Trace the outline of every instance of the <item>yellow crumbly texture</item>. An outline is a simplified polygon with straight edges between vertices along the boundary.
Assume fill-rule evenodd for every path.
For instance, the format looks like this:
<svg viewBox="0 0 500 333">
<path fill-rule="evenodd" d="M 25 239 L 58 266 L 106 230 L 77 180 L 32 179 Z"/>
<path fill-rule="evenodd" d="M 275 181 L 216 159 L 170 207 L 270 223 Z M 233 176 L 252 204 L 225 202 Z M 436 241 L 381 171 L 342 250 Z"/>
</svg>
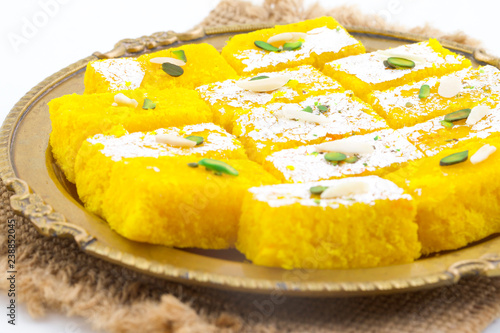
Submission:
<svg viewBox="0 0 500 333">
<path fill-rule="evenodd" d="M 101 143 L 95 143 L 85 140 L 80 148 L 76 157 L 75 168 L 75 182 L 78 194 L 85 206 L 87 210 L 98 215 L 102 215 L 102 202 L 104 194 L 109 185 L 109 176 L 111 175 L 113 167 L 120 160 L 139 159 L 146 158 L 140 156 L 115 159 L 111 156 L 106 156 L 103 152 L 104 145 Z M 172 156 L 178 155 L 177 150 L 182 149 L 182 156 L 191 156 L 196 159 L 201 157 L 218 159 L 222 158 L 229 159 L 247 159 L 246 154 L 240 142 L 234 138 L 232 141 L 233 145 L 231 149 L 223 147 L 217 147 L 215 142 L 212 150 L 199 150 L 210 143 L 211 134 L 218 134 L 228 136 L 232 136 L 228 133 L 224 133 L 222 129 L 219 131 L 206 130 L 201 131 L 190 131 L 185 135 L 194 135 L 203 137 L 205 140 L 203 144 L 190 148 L 173 148 L 166 144 L 159 144 L 164 154 L 170 151 Z M 126 144 L 121 149 L 127 149 Z M 184 131 L 181 127 L 180 134 Z"/>
<path fill-rule="evenodd" d="M 233 247 L 237 237 L 238 224 L 243 196 L 248 188 L 265 184 L 276 184 L 277 180 L 265 171 L 259 164 L 246 160 L 222 160 L 238 170 L 239 176 L 224 175 L 218 176 L 202 167 L 192 168 L 186 165 L 190 162 L 196 162 L 198 158 L 174 157 L 162 157 L 158 158 L 146 158 L 120 162 L 115 165 L 111 176 L 109 188 L 104 197 L 103 213 L 110 226 L 121 235 L 131 240 L 180 247 L 195 247 L 209 249 L 220 249 Z"/>
<path fill-rule="evenodd" d="M 199 86 L 214 82 L 237 78 L 236 72 L 224 59 L 216 49 L 211 45 L 204 43 L 198 44 L 188 44 L 180 47 L 168 49 L 157 52 L 145 54 L 139 57 L 138 60 L 144 67 L 146 71 L 143 82 L 141 86 L 147 89 L 164 89 L 178 87 L 193 89 Z M 150 59 L 158 57 L 168 57 L 177 58 L 171 51 L 183 50 L 187 59 L 186 65 L 182 66 L 184 73 L 177 77 L 171 76 L 164 71 L 161 64 L 150 63 Z"/>
<path fill-rule="evenodd" d="M 456 249 L 500 231 L 500 174 L 497 169 L 500 164 L 500 151 L 497 151 L 484 161 L 475 165 L 468 160 L 461 163 L 449 166 L 440 166 L 441 159 L 454 153 L 469 150 L 469 158 L 487 142 L 476 142 L 469 145 L 443 151 L 430 158 L 426 158 L 384 177 L 407 189 L 417 202 L 417 215 L 416 219 L 419 226 L 419 238 L 422 245 L 422 252 L 426 254 L 446 250 Z M 500 140 L 495 143 L 488 142 L 500 149 Z"/>
<path fill-rule="evenodd" d="M 287 32 L 301 32 L 305 33 L 316 28 L 322 27 L 326 27 L 330 29 L 341 29 L 345 30 L 336 20 L 331 17 L 322 17 L 314 19 L 286 25 L 278 25 L 273 28 L 259 30 L 246 34 L 242 34 L 234 36 L 228 41 L 226 46 L 222 50 L 221 54 L 236 71 L 241 75 L 245 74 L 248 75 L 261 72 L 270 71 L 277 71 L 302 65 L 312 65 L 320 70 L 326 62 L 356 54 L 365 53 L 365 47 L 359 42 L 356 44 L 345 47 L 338 52 L 325 52 L 319 55 L 313 52 L 305 59 L 299 61 L 292 60 L 265 67 L 260 67 L 251 71 L 245 71 L 246 65 L 239 59 L 235 56 L 247 50 L 251 50 L 262 51 L 263 54 L 268 52 L 256 47 L 254 41 L 266 41 L 272 36 Z M 283 51 L 286 52 L 294 52 L 292 51 Z"/>
<path fill-rule="evenodd" d="M 460 57 L 461 61 L 457 64 L 446 64 L 438 66 L 434 65 L 420 70 L 411 70 L 404 76 L 394 79 L 383 81 L 379 83 L 373 83 L 365 82 L 354 75 L 346 72 L 334 62 L 325 64 L 323 72 L 327 75 L 338 81 L 346 89 L 353 90 L 356 95 L 365 101 L 369 101 L 369 94 L 376 90 L 385 90 L 412 82 L 419 81 L 431 76 L 442 76 L 455 71 L 472 66 L 470 60 L 456 54 L 442 47 L 440 43 L 435 39 L 429 39 L 429 41 L 421 42 L 429 45 L 442 59 L 447 56 Z"/>
<path fill-rule="evenodd" d="M 381 266 L 411 262 L 420 256 L 420 245 L 417 239 L 417 227 L 414 221 L 416 208 L 413 200 L 377 200 L 374 206 L 361 203 L 355 203 L 349 206 L 341 205 L 337 207 L 304 206 L 298 203 L 276 207 L 271 207 L 267 202 L 256 200 L 252 194 L 248 193 L 244 200 L 238 236 L 237 249 L 244 253 L 254 264 L 289 269 L 295 268 L 322 269 L 356 268 Z"/>
<path fill-rule="evenodd" d="M 55 160 L 61 168 L 69 181 L 75 182 L 74 166 L 76 155 L 83 141 L 94 134 L 115 135 L 120 135 L 124 134 L 119 125 L 123 125 L 128 132 L 148 131 L 163 127 L 178 126 L 208 122 L 212 122 L 212 112 L 195 91 L 181 88 L 159 91 L 148 91 L 140 90 L 122 91 L 126 96 L 139 102 L 136 108 L 129 106 L 113 106 L 115 93 L 110 93 L 87 95 L 81 95 L 73 94 L 54 99 L 49 104 L 50 115 L 52 126 L 52 131 L 50 137 L 50 143 Z M 146 110 L 142 109 L 143 102 L 146 97 L 157 103 L 155 109 Z"/>
<path fill-rule="evenodd" d="M 384 91 L 375 91 L 369 95 L 369 102 L 378 113 L 385 118 L 389 125 L 393 128 L 400 128 L 414 125 L 438 116 L 442 116 L 455 111 L 467 108 L 472 108 L 484 102 L 491 107 L 497 104 L 487 100 L 497 96 L 491 95 L 489 86 L 477 87 L 477 83 L 481 81 L 481 76 L 480 69 L 471 69 L 466 74 L 462 76 L 463 88 L 456 96 L 449 98 L 442 97 L 438 92 L 441 83 L 439 78 L 434 77 L 408 85 L 397 87 Z M 419 94 L 420 88 L 424 85 L 430 86 L 430 93 L 428 97 L 424 98 L 419 98 Z M 498 85 L 500 85 L 500 76 Z"/>
</svg>

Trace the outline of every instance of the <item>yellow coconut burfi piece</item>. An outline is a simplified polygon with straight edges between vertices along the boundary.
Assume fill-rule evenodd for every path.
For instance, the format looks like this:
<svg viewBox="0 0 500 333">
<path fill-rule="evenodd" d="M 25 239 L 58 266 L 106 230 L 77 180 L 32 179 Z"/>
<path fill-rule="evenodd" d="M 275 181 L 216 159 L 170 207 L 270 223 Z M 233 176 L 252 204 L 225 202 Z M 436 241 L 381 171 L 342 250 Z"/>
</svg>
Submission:
<svg viewBox="0 0 500 333">
<path fill-rule="evenodd" d="M 369 176 L 300 184 L 286 184 L 251 188 L 244 200 L 236 248 L 255 264 L 290 269 L 296 268 L 317 269 L 352 268 L 371 267 L 407 263 L 411 262 L 420 256 L 420 244 L 417 237 L 417 226 L 414 221 L 416 209 L 415 201 L 400 188 L 390 181 L 374 176 Z M 327 199 L 322 197 L 327 190 L 320 195 L 311 194 L 310 188 L 316 186 L 322 186 L 339 190 L 347 187 L 364 188 L 357 193 L 346 193 Z"/>
<path fill-rule="evenodd" d="M 200 158 L 188 157 L 160 157 L 123 160 L 114 166 L 110 179 L 110 185 L 104 197 L 103 214 L 110 226 L 122 236 L 135 241 L 179 247 L 195 247 L 209 249 L 221 249 L 234 246 L 237 237 L 238 223 L 243 197 L 249 187 L 277 183 L 276 179 L 266 172 L 260 165 L 248 160 L 221 160 L 237 170 L 239 174 L 235 176 L 223 173 L 219 174 L 207 170 L 201 166 L 195 168 L 188 166 L 188 163 L 197 162 Z"/>
<path fill-rule="evenodd" d="M 487 66 L 477 69 L 465 69 L 440 78 L 436 77 L 431 77 L 421 81 L 383 91 L 376 91 L 371 94 L 369 100 L 373 107 L 388 123 L 393 128 L 400 128 L 406 126 L 412 126 L 416 124 L 460 109 L 471 108 L 488 99 L 494 98 L 498 100 L 498 95 L 500 92 L 500 70 L 492 66 Z M 462 87 L 454 97 L 443 97 L 439 92 L 441 82 L 445 82 L 454 77 L 458 78 L 461 81 Z M 419 98 L 419 91 L 423 85 L 428 85 L 430 89 L 429 97 Z"/>
<path fill-rule="evenodd" d="M 191 156 L 221 159 L 247 159 L 246 154 L 240 142 L 233 136 L 220 127 L 210 123 L 191 125 L 180 128 L 159 129 L 152 132 L 145 133 L 139 132 L 128 134 L 118 137 L 99 134 L 84 141 L 77 155 L 75 164 L 76 184 L 78 194 L 88 211 L 101 215 L 102 198 L 109 185 L 109 176 L 114 165 L 124 159 L 132 159 L 149 157 L 172 156 Z M 191 148 L 176 147 L 156 140 L 165 134 L 180 137 L 198 136 L 204 139 L 202 143 Z"/>
<path fill-rule="evenodd" d="M 336 139 L 356 134 L 362 134 L 382 129 L 387 128 L 386 122 L 373 111 L 369 105 L 352 96 L 350 92 L 334 93 L 322 96 L 311 97 L 300 103 L 274 103 L 262 108 L 257 108 L 239 117 L 236 121 L 233 132 L 243 143 L 250 159 L 262 163 L 265 157 L 278 150 L 295 147 L 306 144 L 320 143 L 326 139 Z"/>
<path fill-rule="evenodd" d="M 269 71 L 276 71 L 301 65 L 312 65 L 321 70 L 324 63 L 340 58 L 365 52 L 364 46 L 347 32 L 337 21 L 330 17 L 322 17 L 297 23 L 285 25 L 278 25 L 273 28 L 260 30 L 246 34 L 237 35 L 232 37 L 222 51 L 222 55 L 240 75 L 257 73 Z M 267 51 L 254 45 L 256 41 L 266 42 L 272 37 L 284 33 L 301 33 L 301 34 L 289 37 L 295 38 L 302 43 L 299 48 L 292 50 L 284 50 L 280 52 Z M 270 41 L 274 46 L 283 48 L 284 40 L 276 43 Z"/>
<path fill-rule="evenodd" d="M 238 80 L 228 80 L 201 86 L 196 89 L 200 94 L 201 98 L 205 100 L 211 107 L 214 113 L 214 121 L 231 132 L 235 118 L 242 114 L 247 113 L 250 109 L 266 105 L 276 102 L 295 102 L 302 101 L 308 97 L 320 95 L 333 92 L 342 92 L 343 88 L 336 82 L 313 67 L 304 65 L 292 69 L 288 69 L 275 73 L 260 73 L 259 77 L 265 76 L 272 78 L 279 76 L 289 78 L 288 83 L 278 89 L 267 92 L 256 92 L 242 88 L 238 85 L 244 81 L 252 79 L 253 77 L 248 77 Z"/>
<path fill-rule="evenodd" d="M 69 181 L 74 182 L 74 164 L 77 153 L 83 141 L 89 137 L 98 134 L 120 135 L 124 133 L 118 125 L 122 125 L 128 132 L 149 131 L 162 127 L 179 126 L 208 122 L 212 122 L 212 113 L 204 101 L 200 99 L 196 91 L 178 88 L 160 91 L 149 91 L 139 90 L 123 91 L 123 94 L 137 102 L 137 106 L 118 105 L 114 107 L 116 93 L 81 95 L 73 94 L 54 99 L 49 104 L 52 131 L 50 137 L 50 143 L 54 157 Z M 152 100 L 156 105 L 155 109 L 142 109 L 145 98 Z"/>
<path fill-rule="evenodd" d="M 353 90 L 356 95 L 364 100 L 368 100 L 368 95 L 375 90 L 384 90 L 406 84 L 413 81 L 418 81 L 431 76 L 441 76 L 471 66 L 471 62 L 461 55 L 456 54 L 442 47 L 438 41 L 433 38 L 428 41 L 405 45 L 382 51 L 377 51 L 365 54 L 347 57 L 326 64 L 323 71 L 341 84 L 344 88 Z M 401 57 L 415 61 L 415 67 L 408 69 L 390 69 L 383 63 L 390 57 Z"/>
<path fill-rule="evenodd" d="M 413 126 L 399 129 L 398 132 L 414 144 L 427 156 L 432 156 L 442 151 L 455 147 L 460 147 L 471 142 L 494 142 L 500 135 L 500 104 L 493 109 L 475 124 L 467 124 L 465 119 L 453 122 L 453 126 L 451 127 L 443 121 L 445 117 L 441 116 Z M 489 106 L 492 102 L 479 105 L 481 106 Z"/>
<path fill-rule="evenodd" d="M 422 158 L 423 154 L 403 136 L 391 129 L 387 129 L 364 135 L 357 135 L 331 142 L 335 144 L 327 149 L 329 142 L 319 145 L 309 145 L 275 152 L 266 158 L 263 165 L 265 169 L 279 179 L 286 182 L 307 182 L 356 176 L 375 175 L 382 176 L 401 167 L 414 160 Z M 328 161 L 325 156 L 329 152 L 336 152 L 345 154 L 348 161 L 336 162 Z"/>
<path fill-rule="evenodd" d="M 426 254 L 446 250 L 456 249 L 500 231 L 500 174 L 497 169 L 500 164 L 500 152 L 496 151 L 485 160 L 477 164 L 471 163 L 472 156 L 485 144 L 481 142 L 475 142 L 459 148 L 447 149 L 430 158 L 426 158 L 386 176 L 397 184 L 407 189 L 417 202 L 417 218 L 419 238 L 422 244 L 422 252 Z M 461 163 L 445 166 L 440 166 L 440 160 L 452 154 L 468 150 L 469 159 Z M 500 141 L 494 147 L 500 148 Z"/>
<path fill-rule="evenodd" d="M 108 59 L 92 61 L 87 65 L 84 79 L 85 93 L 88 94 L 110 92 L 125 90 L 132 90 L 140 87 L 145 74 L 145 68 L 136 58 L 120 58 L 118 59 Z"/>
<path fill-rule="evenodd" d="M 137 59 L 145 67 L 145 74 L 142 87 L 149 89 L 162 89 L 178 87 L 193 89 L 199 86 L 228 79 L 232 79 L 237 77 L 236 73 L 213 46 L 205 43 L 199 44 L 189 44 L 152 53 L 142 55 Z M 177 58 L 173 52 L 183 50 L 186 57 L 186 63 L 182 68 L 184 72 L 181 76 L 175 77 L 168 74 L 162 69 L 162 64 L 153 63 L 149 60 L 156 58 L 163 57 Z"/>
</svg>

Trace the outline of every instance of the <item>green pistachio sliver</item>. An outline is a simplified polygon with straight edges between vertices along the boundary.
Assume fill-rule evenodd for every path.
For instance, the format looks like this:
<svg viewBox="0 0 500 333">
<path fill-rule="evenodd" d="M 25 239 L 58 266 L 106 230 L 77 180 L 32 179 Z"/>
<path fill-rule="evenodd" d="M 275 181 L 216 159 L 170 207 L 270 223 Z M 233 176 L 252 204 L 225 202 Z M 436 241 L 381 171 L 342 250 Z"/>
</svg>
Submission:
<svg viewBox="0 0 500 333">
<path fill-rule="evenodd" d="M 223 173 L 234 176 L 238 176 L 239 172 L 233 167 L 226 163 L 218 160 L 205 158 L 200 160 L 198 163 L 200 166 L 204 166 L 207 169 L 216 172 Z"/>
<path fill-rule="evenodd" d="M 408 102 L 404 105 L 409 108 L 413 106 L 414 105 L 410 102 Z"/>
<path fill-rule="evenodd" d="M 145 98 L 144 102 L 143 103 L 142 109 L 146 110 L 151 109 L 155 109 L 156 105 L 151 99 Z"/>
<path fill-rule="evenodd" d="M 419 97 L 420 99 L 424 99 L 428 97 L 430 94 L 430 86 L 425 84 L 424 86 L 423 84 L 419 91 Z"/>
<path fill-rule="evenodd" d="M 181 76 L 184 72 L 184 71 L 182 68 L 182 67 L 169 63 L 163 63 L 162 66 L 163 71 L 169 75 L 173 77 L 177 77 Z"/>
<path fill-rule="evenodd" d="M 198 163 L 194 162 L 190 163 L 187 164 L 187 165 L 192 168 L 197 168 L 199 166 Z"/>
<path fill-rule="evenodd" d="M 461 152 L 452 154 L 448 156 L 447 156 L 440 160 L 440 166 L 447 166 L 460 163 L 466 161 L 468 158 L 468 151 L 469 150 Z"/>
<path fill-rule="evenodd" d="M 323 113 L 328 111 L 329 110 L 329 106 L 323 105 L 318 105 L 317 107 L 320 112 Z"/>
<path fill-rule="evenodd" d="M 267 51 L 274 52 L 279 52 L 280 50 L 280 49 L 266 42 L 262 41 L 255 41 L 254 43 L 257 47 Z"/>
<path fill-rule="evenodd" d="M 387 59 L 387 63 L 391 66 L 397 69 L 410 69 L 415 67 L 415 63 L 411 60 L 399 57 L 390 57 Z"/>
<path fill-rule="evenodd" d="M 393 66 L 386 60 L 384 60 L 383 63 L 386 68 L 395 69 L 397 68 Z"/>
<path fill-rule="evenodd" d="M 443 121 L 440 121 L 441 125 L 442 125 L 447 128 L 451 128 L 454 127 L 454 124 L 451 122 L 445 120 L 441 120 Z"/>
<path fill-rule="evenodd" d="M 204 142 L 204 138 L 200 136 L 196 136 L 192 135 L 193 136 L 188 136 L 184 138 L 195 142 L 196 142 L 197 147 L 199 145 L 200 145 Z"/>
<path fill-rule="evenodd" d="M 310 188 L 310 193 L 315 195 L 319 195 L 325 191 L 328 187 L 324 186 L 314 186 Z"/>
<path fill-rule="evenodd" d="M 356 156 L 352 156 L 348 158 L 343 162 L 350 163 L 351 163 L 351 164 L 356 162 L 360 159 Z"/>
<path fill-rule="evenodd" d="M 249 81 L 252 81 L 264 79 L 268 79 L 270 77 L 268 76 L 263 75 L 261 76 L 257 76 L 250 79 Z"/>
<path fill-rule="evenodd" d="M 444 120 L 449 122 L 453 122 L 464 119 L 467 119 L 471 112 L 471 109 L 467 109 L 469 108 L 460 110 L 450 113 L 445 116 Z"/>
<path fill-rule="evenodd" d="M 302 42 L 298 41 L 296 42 L 285 43 L 283 46 L 283 50 L 287 50 L 289 51 L 298 49 L 302 46 Z"/>
<path fill-rule="evenodd" d="M 185 62 L 186 64 L 187 60 L 184 50 L 174 50 L 176 51 L 171 51 L 171 52 L 176 58 Z"/>
<path fill-rule="evenodd" d="M 324 157 L 327 161 L 334 162 L 340 162 L 346 160 L 347 156 L 345 154 L 336 152 L 332 152 L 325 154 Z"/>
<path fill-rule="evenodd" d="M 313 111 L 313 110 L 311 106 L 306 106 L 308 107 L 305 107 L 302 111 L 310 113 L 314 112 Z"/>
</svg>

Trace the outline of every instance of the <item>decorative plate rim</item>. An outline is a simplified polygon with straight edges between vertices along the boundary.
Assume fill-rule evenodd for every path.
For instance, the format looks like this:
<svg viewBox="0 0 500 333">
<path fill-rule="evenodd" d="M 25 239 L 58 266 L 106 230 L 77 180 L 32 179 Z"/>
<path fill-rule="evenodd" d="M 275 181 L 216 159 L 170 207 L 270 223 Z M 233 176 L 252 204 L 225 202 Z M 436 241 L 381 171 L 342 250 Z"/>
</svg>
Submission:
<svg viewBox="0 0 500 333">
<path fill-rule="evenodd" d="M 252 24 L 248 25 L 223 26 L 203 29 L 197 28 L 185 33 L 162 32 L 134 39 L 120 40 L 111 51 L 104 53 L 97 52 L 53 74 L 34 87 L 19 100 L 7 116 L 0 130 L 0 175 L 8 187 L 16 193 L 11 198 L 11 207 L 18 213 L 28 218 L 41 234 L 48 236 L 67 237 L 73 238 L 81 249 L 89 254 L 147 274 L 180 282 L 198 284 L 219 288 L 250 292 L 264 293 L 279 290 L 294 296 L 350 296 L 400 292 L 441 286 L 455 283 L 465 276 L 473 275 L 500 276 L 500 246 L 497 253 L 487 253 L 479 258 L 459 261 L 440 272 L 422 276 L 408 278 L 363 282 L 330 282 L 320 281 L 316 282 L 304 281 L 293 282 L 245 277 L 237 277 L 200 271 L 183 269 L 175 266 L 145 259 L 128 254 L 103 244 L 81 227 L 67 221 L 63 215 L 57 212 L 37 194 L 32 192 L 27 182 L 16 177 L 15 166 L 11 158 L 12 139 L 17 126 L 25 112 L 47 91 L 73 74 L 83 69 L 88 62 L 100 58 L 112 58 L 137 55 L 182 42 L 200 40 L 213 35 L 245 32 L 274 26 L 274 24 Z M 356 27 L 346 27 L 349 32 L 356 34 L 362 34 L 409 41 L 421 41 L 429 37 L 398 32 Z M 478 62 L 489 64 L 500 68 L 500 58 L 489 55 L 482 49 L 477 49 L 460 44 L 441 40 L 443 46 L 471 55 Z M 496 241 L 500 244 L 500 237 Z"/>
</svg>

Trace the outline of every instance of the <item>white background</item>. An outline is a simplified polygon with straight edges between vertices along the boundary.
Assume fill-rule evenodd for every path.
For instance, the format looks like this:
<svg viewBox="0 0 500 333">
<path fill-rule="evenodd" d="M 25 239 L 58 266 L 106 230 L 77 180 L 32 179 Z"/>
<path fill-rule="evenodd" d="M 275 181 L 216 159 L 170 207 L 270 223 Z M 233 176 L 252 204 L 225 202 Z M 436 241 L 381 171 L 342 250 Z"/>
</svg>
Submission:
<svg viewBox="0 0 500 333">
<path fill-rule="evenodd" d="M 0 8 L 0 121 L 2 121 L 13 106 L 27 91 L 51 74 L 97 51 L 108 52 L 119 39 L 134 38 L 160 31 L 173 30 L 177 32 L 186 31 L 201 21 L 217 4 L 219 0 L 144 0 L 140 1 L 122 0 L 103 1 L 99 0 L 24 0 L 20 1 L 2 1 Z M 346 3 L 357 4 L 365 12 L 383 15 L 390 22 L 412 27 L 427 23 L 449 33 L 461 30 L 483 42 L 483 46 L 496 55 L 500 55 L 499 22 L 500 2 L 488 0 L 438 0 L 384 0 L 380 1 L 368 0 L 333 1 L 319 0 L 327 8 Z M 0 323 L 0 332 L 50 332 L 79 333 L 92 332 L 89 325 L 79 318 L 66 318 L 57 314 L 50 314 L 42 320 L 32 320 L 23 305 L 18 305 L 16 326 L 7 325 L 6 310 L 8 299 L 2 292 L 0 299 Z M 486 330 L 487 333 L 500 332 L 500 322 Z M 306 0 L 306 5 L 315 2 Z M 263 1 L 251 0 L 256 4 Z"/>
</svg>

